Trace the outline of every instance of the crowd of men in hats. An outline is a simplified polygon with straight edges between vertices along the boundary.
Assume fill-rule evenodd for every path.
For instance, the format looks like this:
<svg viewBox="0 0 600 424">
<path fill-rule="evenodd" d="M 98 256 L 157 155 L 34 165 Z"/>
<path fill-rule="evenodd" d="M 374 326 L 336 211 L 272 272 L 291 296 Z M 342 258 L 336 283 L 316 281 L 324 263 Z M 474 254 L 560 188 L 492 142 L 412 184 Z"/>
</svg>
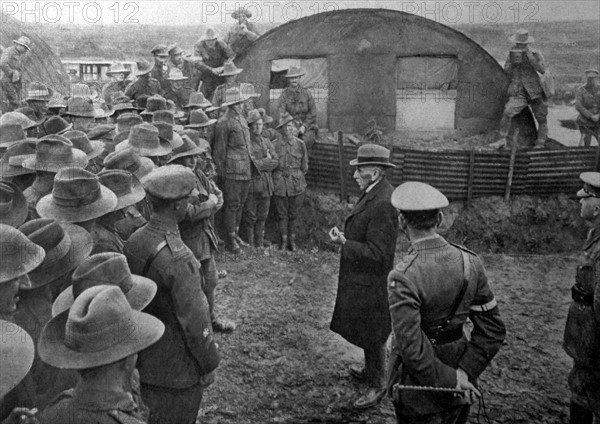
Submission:
<svg viewBox="0 0 600 424">
<path fill-rule="evenodd" d="M 85 86 L 74 85 L 67 97 L 36 81 L 25 89 L 24 104 L 19 103 L 20 58 L 31 42 L 22 36 L 2 59 L 13 71 L 3 73 L 2 86 L 15 109 L 0 116 L 0 335 L 0 419 L 4 423 L 195 423 L 204 391 L 213 383 L 222 357 L 212 332 L 234 332 L 236 323 L 217 315 L 215 293 L 220 275 L 215 257 L 222 243 L 232 253 L 268 246 L 264 229 L 271 207 L 277 217 L 279 250 L 296 250 L 299 213 L 307 187 L 308 150 L 318 136 L 314 99 L 300 83 L 303 72 L 294 66 L 286 74 L 290 84 L 279 100 L 280 118 L 278 124 L 253 102 L 259 95 L 254 86 L 235 81 L 242 71 L 231 61 L 237 53 L 210 28 L 190 56 L 176 46 L 153 47 L 154 64 L 139 60 L 135 80 L 118 64 L 108 73 L 115 79 L 104 87 L 101 101 L 93 101 Z M 330 329 L 364 350 L 365 365 L 348 371 L 366 384 L 353 406 L 361 410 L 377 405 L 387 393 L 391 394 L 399 423 L 466 423 L 478 379 L 502 345 L 506 331 L 482 263 L 476 253 L 448 242 L 436 232 L 448 201 L 442 193 L 427 184 L 409 181 L 394 189 L 386 177 L 392 165 L 388 148 L 368 143 L 358 148 L 354 178 L 363 193 L 347 218 L 343 232 L 333 227 L 329 237 L 341 250 L 339 286 Z M 600 237 L 592 231 L 580 266 L 565 338 L 565 349 L 576 361 L 571 377 L 573 422 L 582 423 L 600 417 L 597 384 L 597 345 L 586 343 L 592 330 L 573 323 L 594 322 L 595 287 Z M 505 114 L 509 117 L 531 104 L 544 137 L 545 99 L 528 68 L 541 73 L 544 57 L 524 49 L 533 39 L 524 32 L 514 38 L 522 58 L 514 60 L 517 91 Z M 600 173 L 583 173 L 582 218 L 600 226 Z M 597 72 L 588 71 L 589 82 L 578 94 L 578 109 L 591 135 L 597 135 L 598 110 L 591 95 L 597 92 Z M 230 37 L 237 43 L 256 35 L 245 12 L 237 11 L 238 26 Z M 396 239 L 399 229 L 411 240 L 411 251 L 394 265 Z M 385 343 L 393 333 L 391 357 L 386 368 Z M 468 337 L 464 331 L 467 319 L 473 324 Z"/>
</svg>

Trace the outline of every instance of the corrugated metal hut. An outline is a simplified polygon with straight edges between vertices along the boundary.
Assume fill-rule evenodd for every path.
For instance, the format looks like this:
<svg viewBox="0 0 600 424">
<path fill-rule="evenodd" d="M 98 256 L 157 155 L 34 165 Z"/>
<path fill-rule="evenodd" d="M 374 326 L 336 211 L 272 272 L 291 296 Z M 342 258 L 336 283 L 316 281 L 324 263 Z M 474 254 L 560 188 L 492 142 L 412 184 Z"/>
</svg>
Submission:
<svg viewBox="0 0 600 424">
<path fill-rule="evenodd" d="M 23 62 L 23 88 L 25 89 L 28 83 L 33 81 L 42 82 L 52 87 L 55 91 L 67 93 L 67 87 L 68 77 L 60 59 L 52 51 L 51 47 L 37 35 L 29 30 L 23 23 L 12 17 L 0 11 L 0 47 L 3 50 L 13 45 L 12 41 L 23 35 L 28 37 L 32 40 L 31 51 Z"/>
<path fill-rule="evenodd" d="M 255 83 L 262 93 L 259 104 L 277 115 L 274 105 L 284 85 L 282 76 L 291 64 L 299 64 L 307 74 L 301 78 L 301 84 L 311 90 L 316 100 L 320 127 L 334 130 L 362 132 L 368 120 L 373 118 L 387 130 L 421 133 L 428 132 L 458 132 L 465 135 L 488 131 L 496 127 L 502 113 L 508 81 L 501 67 L 482 47 L 462 33 L 434 21 L 403 12 L 381 9 L 348 9 L 318 14 L 287 23 L 273 29 L 262 36 L 235 62 L 245 70 L 237 80 Z"/>
</svg>

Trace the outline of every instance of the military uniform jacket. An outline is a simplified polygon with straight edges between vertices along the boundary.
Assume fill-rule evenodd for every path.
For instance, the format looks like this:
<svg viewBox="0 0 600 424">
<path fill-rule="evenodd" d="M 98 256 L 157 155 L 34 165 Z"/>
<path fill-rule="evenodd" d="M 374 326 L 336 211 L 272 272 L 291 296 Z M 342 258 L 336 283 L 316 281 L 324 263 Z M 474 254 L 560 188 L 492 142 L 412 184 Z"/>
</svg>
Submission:
<svg viewBox="0 0 600 424">
<path fill-rule="evenodd" d="M 185 77 L 189 79 L 183 82 L 183 87 L 190 91 L 196 91 L 198 88 L 202 73 L 209 71 L 209 67 L 203 63 L 203 61 L 198 57 L 185 57 L 179 65 L 174 64 L 170 58 L 167 62 L 167 66 L 169 71 L 173 68 L 180 69 Z"/>
<path fill-rule="evenodd" d="M 12 79 L 14 71 L 21 72 L 22 70 L 22 55 L 17 51 L 15 46 L 11 46 L 4 51 L 0 57 L 0 68 L 3 74 L 2 81 L 8 82 L 12 83 Z"/>
<path fill-rule="evenodd" d="M 270 197 L 273 193 L 272 171 L 278 166 L 278 156 L 271 141 L 264 137 L 251 134 L 251 155 L 258 167 L 259 171 L 252 178 L 249 191 L 249 194 L 259 195 L 262 197 Z"/>
<path fill-rule="evenodd" d="M 217 167 L 218 174 L 223 178 L 246 181 L 251 179 L 252 175 L 252 168 L 258 169 L 250 154 L 250 134 L 247 122 L 244 118 L 230 109 L 217 124 L 215 131 L 214 159 Z"/>
<path fill-rule="evenodd" d="M 286 111 L 293 117 L 308 129 L 318 129 L 317 122 L 317 109 L 312 94 L 305 88 L 298 86 L 297 88 L 287 87 L 282 93 L 278 101 L 278 107 L 280 111 Z"/>
<path fill-rule="evenodd" d="M 524 91 L 531 99 L 545 97 L 541 83 L 540 77 L 538 73 L 543 74 L 546 70 L 546 63 L 544 58 L 541 53 L 526 50 L 525 53 L 532 53 L 535 60 L 531 61 L 524 54 L 522 64 L 513 65 L 510 60 L 510 55 L 506 60 L 504 69 L 511 82 L 509 89 L 509 95 L 513 96 L 520 92 Z"/>
<path fill-rule="evenodd" d="M 224 103 L 225 99 L 225 94 L 227 89 L 238 88 L 242 94 L 246 94 L 247 95 L 251 94 L 256 93 L 256 89 L 252 84 L 248 83 L 237 83 L 232 85 L 222 84 L 217 87 L 214 92 L 211 102 L 214 106 L 220 106 Z M 248 112 L 256 108 L 254 98 L 250 98 L 244 102 L 243 115 L 247 116 Z"/>
<path fill-rule="evenodd" d="M 95 391 L 85 391 L 77 387 L 66 391 L 59 395 L 49 407 L 42 413 L 40 422 L 46 424 L 142 424 L 146 422 L 141 412 L 130 394 L 125 392 Z"/>
<path fill-rule="evenodd" d="M 203 39 L 194 46 L 196 55 L 201 57 L 205 65 L 206 65 L 212 68 L 217 68 L 222 66 L 229 59 L 234 59 L 235 54 L 228 44 L 222 40 L 218 39 L 215 44 L 214 48 L 209 47 Z"/>
<path fill-rule="evenodd" d="M 220 359 L 213 336 L 207 300 L 203 292 L 199 264 L 193 254 L 181 239 L 177 225 L 167 223 L 152 217 L 146 226 L 136 231 L 125 244 L 125 253 L 132 273 L 145 276 L 153 280 L 158 286 L 157 294 L 145 311 L 161 320 L 165 326 L 165 333 L 159 341 L 140 353 L 137 365 L 142 382 L 162 387 L 182 389 L 191 387 L 201 381 L 201 377 L 216 369 Z M 154 260 L 147 262 L 154 255 Z"/>
<path fill-rule="evenodd" d="M 179 228 L 183 242 L 190 248 L 197 260 L 202 261 L 208 259 L 213 256 L 213 251 L 218 251 L 218 242 L 212 225 L 211 218 L 214 211 L 210 204 L 206 202 L 209 198 L 209 194 L 216 194 L 211 183 L 205 175 L 201 172 L 195 171 L 197 182 L 196 188 L 199 193 L 197 196 L 189 196 L 189 202 L 188 211 L 184 220 L 179 223 Z"/>
<path fill-rule="evenodd" d="M 488 365 L 500 348 L 505 337 L 505 328 L 502 321 L 481 260 L 474 253 L 450 244 L 440 235 L 414 242 L 412 248 L 388 276 L 389 305 L 394 335 L 393 351 L 401 358 L 400 378 L 401 384 L 456 388 L 456 368 L 463 368 L 473 383 Z M 437 413 L 467 401 L 460 398 L 448 398 L 448 394 L 402 391 L 403 413 L 407 415 L 421 415 Z M 433 329 L 447 318 L 464 282 L 466 268 L 468 286 L 456 313 L 444 333 L 449 334 L 458 330 L 458 339 L 435 344 L 429 339 Z M 474 326 L 469 341 L 460 333 L 468 317 Z M 464 265 L 462 251 L 470 263 Z"/>
<path fill-rule="evenodd" d="M 392 185 L 384 178 L 373 186 L 371 190 L 363 195 L 346 220 L 344 234 L 348 241 L 342 246 L 337 296 L 330 328 L 350 342 L 362 348 L 382 345 L 388 338 L 391 328 L 387 296 L 387 276 L 393 265 L 398 226 L 397 213 L 391 203 Z"/>
<path fill-rule="evenodd" d="M 123 254 L 124 246 L 124 241 L 118 233 L 116 228 L 114 226 L 102 221 L 102 219 L 97 220 L 91 233 L 94 246 L 91 255 L 100 253 L 113 252 Z"/>
<path fill-rule="evenodd" d="M 258 30 L 254 24 L 250 22 L 246 22 L 246 26 L 249 32 L 245 33 L 237 23 L 230 29 L 226 36 L 225 41 L 232 49 L 236 56 L 238 56 L 249 48 L 255 40 L 256 41 L 259 37 Z"/>
<path fill-rule="evenodd" d="M 298 138 L 292 136 L 287 137 L 282 137 L 276 141 L 274 145 L 279 164 L 272 174 L 274 188 L 273 195 L 283 197 L 300 195 L 305 191 L 307 186 L 305 176 L 308 171 L 308 153 L 304 142 Z"/>
<path fill-rule="evenodd" d="M 146 96 L 150 96 L 162 93 L 161 92 L 161 87 L 159 81 L 151 77 L 150 79 L 139 78 L 134 82 L 127 86 L 125 90 L 125 95 L 134 101 L 136 101 L 138 97 L 145 95 Z"/>
<path fill-rule="evenodd" d="M 577 120 L 578 125 L 588 127 L 600 126 L 599 122 L 595 122 L 591 119 L 592 115 L 597 115 L 600 111 L 600 89 L 593 89 L 585 85 L 577 89 L 575 101 L 575 108 L 579 113 Z"/>
</svg>

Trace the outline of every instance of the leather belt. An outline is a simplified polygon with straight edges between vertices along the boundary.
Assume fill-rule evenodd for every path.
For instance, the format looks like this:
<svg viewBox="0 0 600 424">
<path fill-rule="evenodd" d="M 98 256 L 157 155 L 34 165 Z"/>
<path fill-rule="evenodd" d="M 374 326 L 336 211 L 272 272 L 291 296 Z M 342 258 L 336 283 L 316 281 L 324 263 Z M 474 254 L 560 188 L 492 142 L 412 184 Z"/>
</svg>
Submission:
<svg viewBox="0 0 600 424">
<path fill-rule="evenodd" d="M 454 342 L 460 340 L 463 336 L 463 331 L 462 326 L 449 330 L 442 331 L 437 334 L 434 330 L 433 335 L 428 337 L 432 345 L 437 346 L 446 344 Z"/>
</svg>

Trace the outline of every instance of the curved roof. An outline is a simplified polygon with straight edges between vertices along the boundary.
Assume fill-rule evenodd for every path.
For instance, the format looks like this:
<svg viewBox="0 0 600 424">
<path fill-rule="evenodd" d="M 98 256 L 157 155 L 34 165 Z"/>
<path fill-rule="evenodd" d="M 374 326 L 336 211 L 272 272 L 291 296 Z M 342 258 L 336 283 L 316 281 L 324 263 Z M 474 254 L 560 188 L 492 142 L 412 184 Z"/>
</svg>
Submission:
<svg viewBox="0 0 600 424">
<path fill-rule="evenodd" d="M 68 77 L 60 59 L 52 51 L 48 44 L 44 41 L 36 34 L 24 29 L 25 25 L 16 19 L 0 11 L 0 45 L 3 50 L 13 45 L 12 41 L 23 35 L 29 37 L 32 42 L 31 51 L 24 59 L 22 76 L 24 89 L 30 81 L 41 82 L 60 92 L 65 93 L 68 81 Z"/>
<path fill-rule="evenodd" d="M 499 67 L 497 61 L 483 48 L 473 40 L 461 32 L 435 21 L 416 15 L 391 9 L 344 9 L 325 12 L 291 21 L 270 30 L 264 34 L 248 49 L 239 57 L 242 62 L 254 49 L 260 49 L 262 44 L 271 42 L 283 41 L 280 37 L 284 35 L 286 39 L 294 39 L 295 43 L 304 47 L 307 53 L 320 48 L 323 40 L 327 40 L 332 47 L 339 47 L 339 41 L 354 34 L 368 32 L 374 22 L 383 25 L 394 25 L 400 20 L 405 23 L 431 29 L 468 44 L 490 63 Z M 332 48 L 327 51 L 312 54 L 335 54 L 336 50 Z M 304 31 L 304 26 L 309 26 L 310 31 Z M 399 27 L 398 34 L 403 30 Z"/>
</svg>

